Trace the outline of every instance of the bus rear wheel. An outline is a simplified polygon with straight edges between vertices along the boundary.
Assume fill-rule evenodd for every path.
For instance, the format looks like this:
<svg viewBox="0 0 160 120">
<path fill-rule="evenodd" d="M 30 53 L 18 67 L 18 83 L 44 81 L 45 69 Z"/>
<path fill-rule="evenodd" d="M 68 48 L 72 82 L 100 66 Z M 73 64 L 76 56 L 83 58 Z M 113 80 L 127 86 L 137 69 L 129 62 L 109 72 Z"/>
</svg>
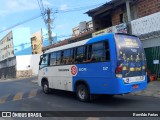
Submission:
<svg viewBox="0 0 160 120">
<path fill-rule="evenodd" d="M 49 83 L 45 81 L 45 82 L 42 83 L 42 87 L 43 91 L 45 94 L 49 94 L 50 93 L 50 89 L 48 84 Z"/>
<path fill-rule="evenodd" d="M 90 100 L 90 96 L 88 88 L 87 89 L 86 85 L 81 84 L 79 85 L 78 85 L 76 90 L 76 94 L 79 100 L 83 102 L 86 102 Z"/>
</svg>

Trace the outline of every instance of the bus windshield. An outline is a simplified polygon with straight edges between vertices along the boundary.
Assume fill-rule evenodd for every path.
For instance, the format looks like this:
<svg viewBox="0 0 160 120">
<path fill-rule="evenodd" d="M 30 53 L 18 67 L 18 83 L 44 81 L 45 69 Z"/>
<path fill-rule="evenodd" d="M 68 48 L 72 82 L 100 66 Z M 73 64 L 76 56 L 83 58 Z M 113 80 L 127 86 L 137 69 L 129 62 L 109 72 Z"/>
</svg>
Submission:
<svg viewBox="0 0 160 120">
<path fill-rule="evenodd" d="M 118 66 L 121 67 L 122 72 L 121 70 L 122 77 L 128 77 L 141 76 L 146 74 L 145 72 L 146 60 L 144 50 L 138 37 L 122 34 L 116 34 L 115 37 L 116 44 L 117 50 L 117 52 Z"/>
</svg>

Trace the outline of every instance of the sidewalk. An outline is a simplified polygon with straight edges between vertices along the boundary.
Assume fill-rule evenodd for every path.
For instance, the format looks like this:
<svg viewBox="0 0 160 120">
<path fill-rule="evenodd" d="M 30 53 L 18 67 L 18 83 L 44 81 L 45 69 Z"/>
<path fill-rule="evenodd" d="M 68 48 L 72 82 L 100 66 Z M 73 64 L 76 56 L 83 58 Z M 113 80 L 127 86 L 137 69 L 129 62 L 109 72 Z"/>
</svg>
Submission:
<svg viewBox="0 0 160 120">
<path fill-rule="evenodd" d="M 149 96 L 155 97 L 159 97 L 160 99 L 160 81 L 156 80 L 158 81 L 155 81 L 149 82 L 146 90 L 135 92 L 130 94 L 136 95 Z"/>
<path fill-rule="evenodd" d="M 39 78 L 36 76 L 29 76 L 31 77 L 26 77 L 14 78 L 4 79 L 0 79 L 0 82 L 6 82 L 17 81 L 21 80 L 32 79 L 37 80 Z"/>
</svg>

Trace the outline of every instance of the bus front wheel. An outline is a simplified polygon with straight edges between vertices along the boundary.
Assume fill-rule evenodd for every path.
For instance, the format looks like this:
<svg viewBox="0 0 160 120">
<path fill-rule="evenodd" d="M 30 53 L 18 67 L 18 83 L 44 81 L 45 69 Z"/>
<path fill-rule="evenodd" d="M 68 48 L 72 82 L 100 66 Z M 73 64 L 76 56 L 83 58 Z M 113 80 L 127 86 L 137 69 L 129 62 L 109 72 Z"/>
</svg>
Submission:
<svg viewBox="0 0 160 120">
<path fill-rule="evenodd" d="M 50 93 L 50 89 L 48 84 L 49 83 L 45 81 L 45 82 L 42 83 L 42 87 L 43 91 L 45 94 L 49 94 Z"/>
<path fill-rule="evenodd" d="M 80 101 L 85 102 L 89 101 L 90 99 L 89 91 L 87 87 L 85 86 L 87 85 L 81 84 L 77 86 L 76 93 L 77 96 Z"/>
</svg>

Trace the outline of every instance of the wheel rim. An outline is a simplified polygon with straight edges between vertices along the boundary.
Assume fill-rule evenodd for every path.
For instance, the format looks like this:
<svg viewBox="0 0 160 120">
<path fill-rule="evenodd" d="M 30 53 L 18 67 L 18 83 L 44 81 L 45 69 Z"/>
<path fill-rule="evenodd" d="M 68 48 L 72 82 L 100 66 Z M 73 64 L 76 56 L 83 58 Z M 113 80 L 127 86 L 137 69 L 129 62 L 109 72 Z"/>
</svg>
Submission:
<svg viewBox="0 0 160 120">
<path fill-rule="evenodd" d="M 78 94 L 81 99 L 85 99 L 86 93 L 84 89 L 80 89 L 78 93 Z"/>
<path fill-rule="evenodd" d="M 48 91 L 48 85 L 44 84 L 43 89 L 45 93 Z"/>
</svg>

